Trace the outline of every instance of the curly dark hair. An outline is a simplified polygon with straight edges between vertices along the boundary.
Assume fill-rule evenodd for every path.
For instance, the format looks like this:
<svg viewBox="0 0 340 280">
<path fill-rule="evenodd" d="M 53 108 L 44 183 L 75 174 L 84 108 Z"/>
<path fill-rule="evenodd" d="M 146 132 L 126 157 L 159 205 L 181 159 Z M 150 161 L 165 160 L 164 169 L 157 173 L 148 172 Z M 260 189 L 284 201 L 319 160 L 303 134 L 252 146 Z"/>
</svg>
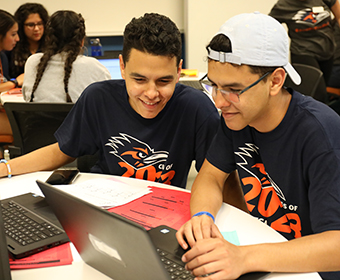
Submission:
<svg viewBox="0 0 340 280">
<path fill-rule="evenodd" d="M 0 9 L 0 43 L 6 36 L 7 32 L 11 29 L 16 22 L 16 21 L 13 15 L 12 15 L 6 11 Z"/>
<path fill-rule="evenodd" d="M 172 57 L 176 57 L 177 66 L 179 65 L 181 58 L 182 45 L 180 32 L 174 22 L 171 21 L 168 17 L 154 13 L 147 13 L 143 16 L 138 18 L 133 18 L 126 26 L 124 31 L 123 54 L 123 59 L 125 64 L 129 60 L 130 54 L 132 48 L 136 49 L 140 51 L 155 55 L 159 55 Z"/>
<path fill-rule="evenodd" d="M 71 100 L 68 91 L 68 83 L 72 69 L 72 65 L 81 51 L 81 50 L 85 36 L 85 21 L 81 14 L 78 14 L 72 11 L 65 10 L 61 11 L 57 11 L 51 16 L 46 25 L 46 46 L 42 57 L 38 65 L 36 79 L 33 87 L 31 100 L 33 100 L 33 95 L 39 84 L 50 59 L 53 55 L 63 52 L 67 54 L 64 67 L 64 87 L 68 102 Z"/>
<path fill-rule="evenodd" d="M 229 38 L 223 34 L 216 34 L 212 39 L 206 47 L 206 49 L 209 55 L 209 48 L 216 51 L 226 52 L 224 53 L 232 52 L 232 44 Z M 268 72 L 272 72 L 277 68 L 281 66 L 274 67 L 258 66 L 256 66 L 248 65 L 250 69 L 251 73 L 260 75 L 261 76 Z M 262 81 L 266 81 L 267 77 L 265 77 Z M 235 66 L 239 65 L 233 64 L 231 65 Z"/>
<path fill-rule="evenodd" d="M 12 52 L 12 60 L 13 62 L 11 66 L 11 76 L 15 77 L 21 74 L 22 70 L 21 70 L 25 63 L 27 59 L 31 54 L 29 47 L 29 43 L 25 34 L 24 29 L 24 24 L 30 14 L 38 14 L 42 20 L 45 26 L 49 18 L 47 10 L 45 9 L 43 5 L 36 3 L 27 3 L 20 6 L 15 13 L 14 16 L 17 22 L 18 22 L 19 28 L 18 32 L 20 40 L 16 45 Z M 45 31 L 40 41 L 39 48 L 40 50 L 44 48 L 45 36 Z"/>
</svg>

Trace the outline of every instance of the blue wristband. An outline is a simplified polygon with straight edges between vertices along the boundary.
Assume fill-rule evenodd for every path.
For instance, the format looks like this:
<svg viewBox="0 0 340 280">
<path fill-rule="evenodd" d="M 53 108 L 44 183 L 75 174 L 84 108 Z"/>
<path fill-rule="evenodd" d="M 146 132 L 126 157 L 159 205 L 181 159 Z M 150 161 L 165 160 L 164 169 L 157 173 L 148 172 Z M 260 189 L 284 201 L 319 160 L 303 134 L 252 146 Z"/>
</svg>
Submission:
<svg viewBox="0 0 340 280">
<path fill-rule="evenodd" d="M 1 158 L 0 163 L 4 163 L 6 165 L 8 173 L 8 178 L 11 178 L 12 176 L 12 174 L 10 166 L 8 162 L 6 161 L 8 160 L 2 159 Z"/>
<path fill-rule="evenodd" d="M 200 212 L 199 212 L 193 215 L 192 217 L 204 215 L 206 215 L 212 218 L 212 219 L 215 223 L 215 219 L 214 216 L 210 213 L 206 211 L 202 211 Z"/>
</svg>

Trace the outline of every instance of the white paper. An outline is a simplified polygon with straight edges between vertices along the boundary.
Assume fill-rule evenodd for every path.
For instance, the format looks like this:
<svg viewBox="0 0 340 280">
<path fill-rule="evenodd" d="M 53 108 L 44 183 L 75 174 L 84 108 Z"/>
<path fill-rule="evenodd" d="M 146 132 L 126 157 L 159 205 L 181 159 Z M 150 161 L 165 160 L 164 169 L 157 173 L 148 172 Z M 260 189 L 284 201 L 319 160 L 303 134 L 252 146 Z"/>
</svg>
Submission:
<svg viewBox="0 0 340 280">
<path fill-rule="evenodd" d="M 138 187 L 115 180 L 109 179 L 93 179 L 81 183 L 77 183 L 68 185 L 56 185 L 56 187 L 66 192 L 90 203 L 103 208 L 110 208 L 128 203 L 153 191 L 146 187 Z"/>
</svg>

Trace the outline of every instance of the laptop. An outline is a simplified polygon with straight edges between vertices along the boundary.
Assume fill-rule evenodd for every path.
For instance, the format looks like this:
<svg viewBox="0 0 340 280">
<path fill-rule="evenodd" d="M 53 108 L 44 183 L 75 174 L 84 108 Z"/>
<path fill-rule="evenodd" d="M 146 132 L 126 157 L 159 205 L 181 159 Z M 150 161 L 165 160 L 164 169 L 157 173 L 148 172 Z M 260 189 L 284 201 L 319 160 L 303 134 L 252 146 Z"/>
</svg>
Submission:
<svg viewBox="0 0 340 280">
<path fill-rule="evenodd" d="M 10 270 L 8 253 L 6 239 L 5 235 L 4 226 L 1 209 L 0 207 L 0 279 L 3 280 L 11 280 L 11 275 Z"/>
<path fill-rule="evenodd" d="M 23 258 L 61 244 L 69 241 L 67 235 L 56 217 L 44 198 L 31 193 L 21 195 L 7 199 L 1 200 L 1 206 L 3 221 L 3 228 L 5 232 L 7 244 L 7 248 L 14 259 Z"/>
<path fill-rule="evenodd" d="M 103 58 L 97 57 L 98 61 L 108 69 L 111 75 L 111 79 L 122 79 L 120 69 L 119 59 L 117 58 Z"/>
<path fill-rule="evenodd" d="M 198 79 L 186 78 L 180 78 L 179 83 L 182 84 L 192 87 L 199 90 L 203 91 L 203 88 L 200 83 Z"/>
<path fill-rule="evenodd" d="M 183 268 L 183 264 L 180 259 L 183 253 L 183 249 L 179 246 L 175 236 L 176 231 L 166 226 L 162 226 L 146 231 L 142 226 L 131 221 L 117 214 L 107 211 L 60 190 L 42 181 L 36 181 L 44 195 L 48 203 L 55 213 L 70 239 L 73 243 L 83 260 L 89 265 L 106 275 L 116 280 L 143 279 L 155 279 L 159 280 L 182 279 L 195 279 L 192 275 Z M 267 273 L 250 274 L 254 278 L 239 278 L 243 280 L 263 279 Z M 176 275 L 174 279 L 170 275 L 173 271 Z M 185 274 L 186 278 L 180 278 L 181 274 Z M 247 277 L 250 275 L 243 275 Z"/>
</svg>

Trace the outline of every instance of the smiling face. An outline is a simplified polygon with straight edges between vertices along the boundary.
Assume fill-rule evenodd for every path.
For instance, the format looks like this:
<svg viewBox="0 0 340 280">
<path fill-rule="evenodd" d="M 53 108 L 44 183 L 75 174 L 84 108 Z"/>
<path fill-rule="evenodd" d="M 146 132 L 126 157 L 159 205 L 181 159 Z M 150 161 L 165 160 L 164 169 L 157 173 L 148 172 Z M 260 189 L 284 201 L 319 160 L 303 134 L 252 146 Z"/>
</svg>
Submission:
<svg viewBox="0 0 340 280">
<path fill-rule="evenodd" d="M 18 25 L 16 22 L 8 31 L 6 34 L 6 36 L 2 38 L 0 38 L 0 50 L 9 51 L 10 51 L 14 48 L 16 44 L 19 40 L 18 31 Z"/>
<path fill-rule="evenodd" d="M 34 13 L 29 15 L 24 23 L 24 32 L 27 38 L 28 42 L 35 42 L 39 41 L 42 37 L 44 33 L 44 26 L 43 21 L 38 13 Z M 28 25 L 33 25 L 31 24 L 35 24 L 34 26 L 30 26 Z"/>
<path fill-rule="evenodd" d="M 248 125 L 253 127 L 260 131 L 264 132 L 270 123 L 272 107 L 271 106 L 271 97 L 270 88 L 271 90 L 270 76 L 266 82 L 262 81 L 239 96 L 240 102 L 238 103 L 232 103 L 223 97 L 219 91 L 214 99 L 216 107 L 221 110 L 221 113 L 227 126 L 232 130 L 239 131 Z M 242 90 L 257 80 L 261 76 L 251 73 L 249 67 L 245 65 L 239 66 L 234 66 L 228 63 L 222 63 L 214 61 L 209 61 L 208 66 L 208 77 L 210 81 L 220 89 L 223 89 L 229 91 L 237 91 Z"/>
<path fill-rule="evenodd" d="M 181 63 L 177 68 L 176 61 L 176 57 L 171 58 L 167 56 L 154 55 L 139 51 L 135 49 L 131 49 L 129 60 L 124 64 L 122 56 L 119 57 L 122 77 L 125 81 L 131 107 L 141 116 L 148 119 L 155 118 L 160 113 L 172 96 L 176 85 L 179 79 L 181 70 Z"/>
</svg>

